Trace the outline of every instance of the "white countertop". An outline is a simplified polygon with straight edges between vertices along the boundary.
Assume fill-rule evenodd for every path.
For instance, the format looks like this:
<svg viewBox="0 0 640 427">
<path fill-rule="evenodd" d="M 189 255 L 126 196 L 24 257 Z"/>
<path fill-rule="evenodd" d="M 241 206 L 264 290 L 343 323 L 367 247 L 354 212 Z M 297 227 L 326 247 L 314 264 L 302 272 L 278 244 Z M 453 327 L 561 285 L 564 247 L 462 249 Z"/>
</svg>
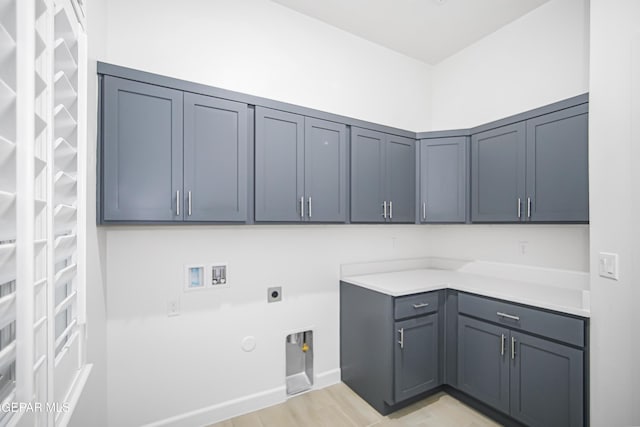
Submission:
<svg viewBox="0 0 640 427">
<path fill-rule="evenodd" d="M 348 276 L 342 278 L 343 281 L 395 297 L 448 288 L 496 298 L 585 317 L 590 317 L 589 298 L 589 290 L 556 286 L 545 283 L 537 283 L 443 269 L 422 268 L 404 271 Z"/>
</svg>

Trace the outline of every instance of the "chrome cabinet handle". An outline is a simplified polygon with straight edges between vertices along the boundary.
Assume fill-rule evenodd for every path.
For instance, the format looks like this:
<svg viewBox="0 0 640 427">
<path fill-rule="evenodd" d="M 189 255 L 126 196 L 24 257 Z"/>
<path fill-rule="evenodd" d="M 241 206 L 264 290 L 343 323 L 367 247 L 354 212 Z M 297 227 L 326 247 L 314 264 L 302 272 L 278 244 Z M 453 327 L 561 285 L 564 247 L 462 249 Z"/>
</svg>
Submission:
<svg viewBox="0 0 640 427">
<path fill-rule="evenodd" d="M 300 202 L 300 217 L 303 218 L 304 218 L 304 197 L 301 197 Z"/>
<path fill-rule="evenodd" d="M 309 196 L 308 201 L 308 214 L 309 218 L 312 218 L 312 200 L 311 196 Z"/>
<path fill-rule="evenodd" d="M 423 216 L 423 220 L 426 220 L 426 203 L 423 203 L 422 210 L 423 215 L 421 216 Z"/>
<path fill-rule="evenodd" d="M 511 359 L 514 360 L 515 358 L 516 353 L 515 350 L 516 341 L 514 337 L 511 337 Z"/>
<path fill-rule="evenodd" d="M 527 200 L 527 217 L 530 218 L 531 218 L 531 197 L 528 197 Z"/>
<path fill-rule="evenodd" d="M 501 336 L 501 355 L 504 355 L 505 345 L 505 336 L 503 333 Z"/>
<path fill-rule="evenodd" d="M 389 218 L 392 219 L 393 217 L 393 204 L 391 200 L 389 203 L 390 214 L 389 212 Z"/>
<path fill-rule="evenodd" d="M 413 308 L 416 309 L 422 308 L 430 305 L 428 304 L 430 303 L 422 303 L 418 304 L 413 304 Z"/>
<path fill-rule="evenodd" d="M 176 192 L 176 216 L 180 216 L 180 192 L 178 189 Z"/>
<path fill-rule="evenodd" d="M 192 192 L 190 191 L 188 191 L 188 216 L 191 216 L 192 214 Z"/>
<path fill-rule="evenodd" d="M 400 334 L 400 340 L 397 342 L 400 344 L 400 348 L 403 349 L 404 347 L 404 328 L 400 328 L 398 331 Z"/>
<path fill-rule="evenodd" d="M 517 200 L 518 204 L 517 209 L 517 217 L 520 218 L 521 218 L 521 198 L 518 198 Z"/>
<path fill-rule="evenodd" d="M 497 316 L 501 317 L 506 318 L 517 321 L 520 321 L 520 317 L 518 316 L 508 314 L 500 312 L 496 312 Z"/>
<path fill-rule="evenodd" d="M 385 200 L 383 203 L 383 218 L 387 219 L 387 203 Z"/>
</svg>

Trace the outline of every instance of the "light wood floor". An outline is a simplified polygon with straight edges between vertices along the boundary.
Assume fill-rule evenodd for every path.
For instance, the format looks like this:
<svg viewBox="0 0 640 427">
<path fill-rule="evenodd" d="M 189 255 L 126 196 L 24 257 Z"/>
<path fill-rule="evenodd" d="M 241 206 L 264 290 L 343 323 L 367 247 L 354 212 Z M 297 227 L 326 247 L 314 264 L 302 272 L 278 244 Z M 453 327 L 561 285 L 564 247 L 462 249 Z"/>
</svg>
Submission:
<svg viewBox="0 0 640 427">
<path fill-rule="evenodd" d="M 289 399 L 284 403 L 280 404 L 215 424 L 209 427 L 345 427 L 389 426 L 408 427 L 487 427 L 500 426 L 493 421 L 445 393 L 439 393 L 387 416 L 382 416 L 344 384 L 340 383 L 320 390 L 315 390 Z"/>
</svg>

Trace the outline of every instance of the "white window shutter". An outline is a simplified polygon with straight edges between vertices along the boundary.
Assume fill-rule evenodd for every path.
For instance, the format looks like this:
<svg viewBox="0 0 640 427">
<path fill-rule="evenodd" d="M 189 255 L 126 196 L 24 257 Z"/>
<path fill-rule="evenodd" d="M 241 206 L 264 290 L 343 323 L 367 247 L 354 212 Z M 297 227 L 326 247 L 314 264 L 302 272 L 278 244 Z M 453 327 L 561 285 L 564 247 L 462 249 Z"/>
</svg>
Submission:
<svg viewBox="0 0 640 427">
<path fill-rule="evenodd" d="M 0 402 L 6 403 L 11 401 L 68 404 L 71 412 L 0 413 L 0 425 L 15 425 L 62 426 L 67 424 L 90 370 L 85 361 L 85 232 L 85 183 L 80 177 L 86 176 L 86 43 L 84 9 L 74 0 L 0 0 Z"/>
</svg>

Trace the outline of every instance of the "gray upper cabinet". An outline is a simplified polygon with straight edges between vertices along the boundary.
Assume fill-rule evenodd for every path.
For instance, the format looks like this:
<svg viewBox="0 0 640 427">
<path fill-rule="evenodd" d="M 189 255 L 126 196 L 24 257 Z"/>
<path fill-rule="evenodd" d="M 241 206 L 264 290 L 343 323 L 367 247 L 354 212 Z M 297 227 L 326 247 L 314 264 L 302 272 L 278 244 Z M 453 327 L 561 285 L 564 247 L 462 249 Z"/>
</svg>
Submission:
<svg viewBox="0 0 640 427">
<path fill-rule="evenodd" d="M 509 330 L 504 328 L 459 315 L 458 322 L 458 388 L 481 401 L 505 413 L 509 413 L 509 391 L 510 386 L 508 348 Z"/>
<path fill-rule="evenodd" d="M 385 196 L 385 176 L 384 171 L 385 147 L 385 135 L 379 132 L 353 127 L 351 131 L 351 222 L 381 223 L 386 221 L 383 209 L 383 203 Z"/>
<path fill-rule="evenodd" d="M 462 223 L 467 221 L 468 213 L 469 177 L 468 153 L 469 147 L 468 137 L 463 136 L 420 140 L 419 145 L 419 191 L 418 216 L 421 223 Z"/>
<path fill-rule="evenodd" d="M 472 135 L 472 222 L 588 222 L 588 107 L 586 103 L 577 106 L 546 114 L 524 121 Z"/>
<path fill-rule="evenodd" d="M 584 104 L 578 106 L 535 118 L 527 121 L 527 174 L 526 178 L 527 196 L 527 216 L 529 220 L 540 222 L 588 222 L 589 199 L 588 170 L 588 107 Z"/>
<path fill-rule="evenodd" d="M 525 122 L 521 122 L 476 134 L 472 136 L 472 222 L 517 222 L 523 218 L 523 201 L 525 186 Z"/>
<path fill-rule="evenodd" d="M 372 223 L 381 222 L 407 223 L 414 222 L 415 214 L 415 141 L 411 139 L 369 130 L 353 127 L 351 138 L 351 221 Z"/>
<path fill-rule="evenodd" d="M 515 345 L 512 361 L 510 390 L 511 394 L 510 415 L 529 426 L 550 427 L 579 427 L 584 425 L 584 379 L 583 375 L 584 363 L 584 352 L 578 349 L 528 335 L 523 333 L 512 331 L 511 336 Z"/>
<path fill-rule="evenodd" d="M 221 99 L 186 93 L 184 100 L 184 219 L 190 221 L 245 221 L 247 216 L 247 105 Z"/>
<path fill-rule="evenodd" d="M 307 209 L 305 213 L 305 220 L 317 222 L 345 222 L 347 217 L 347 139 L 346 126 L 342 124 L 306 117 L 305 121 L 304 166 L 304 184 Z"/>
<path fill-rule="evenodd" d="M 346 125 L 311 118 L 280 111 L 256 107 L 255 172 L 255 221 L 296 222 L 345 222 L 347 213 L 347 182 L 346 171 L 347 144 Z"/>
<path fill-rule="evenodd" d="M 102 152 L 103 175 L 102 180 L 102 205 L 104 221 L 173 221 L 182 219 L 183 147 L 182 123 L 183 119 L 183 93 L 177 90 L 106 76 L 103 81 L 102 129 L 103 133 Z"/>
<path fill-rule="evenodd" d="M 256 124 L 255 135 L 255 217 L 256 221 L 300 221 L 303 216 L 304 199 L 304 117 L 294 114 L 260 107 L 256 107 L 255 120 Z"/>
<path fill-rule="evenodd" d="M 386 175 L 387 195 L 385 199 L 388 204 L 388 213 L 387 218 L 390 222 L 399 223 L 413 223 L 415 220 L 415 140 L 410 139 L 393 135 L 386 135 Z"/>
<path fill-rule="evenodd" d="M 396 330 L 399 336 L 399 341 L 395 347 L 395 400 L 399 402 L 417 395 L 440 385 L 439 364 L 439 340 L 438 313 L 402 321 L 395 324 Z"/>
</svg>

